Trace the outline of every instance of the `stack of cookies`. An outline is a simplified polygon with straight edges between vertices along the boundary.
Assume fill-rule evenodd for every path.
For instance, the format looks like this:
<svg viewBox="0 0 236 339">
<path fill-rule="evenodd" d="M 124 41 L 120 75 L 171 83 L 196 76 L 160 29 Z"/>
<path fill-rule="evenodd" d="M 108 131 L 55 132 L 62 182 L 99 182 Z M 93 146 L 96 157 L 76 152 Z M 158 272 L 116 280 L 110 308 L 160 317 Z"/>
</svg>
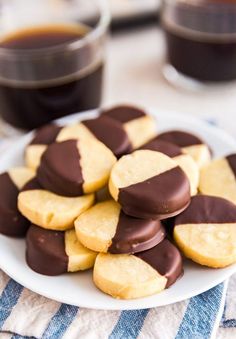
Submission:
<svg viewBox="0 0 236 339">
<path fill-rule="evenodd" d="M 32 140 L 25 150 L 26 167 L 14 168 L 0 175 L 1 192 L 0 197 L 0 233 L 16 237 L 26 237 L 26 260 L 29 267 L 38 273 L 51 276 L 93 268 L 93 281 L 100 290 L 117 298 L 129 299 L 147 296 L 159 292 L 172 285 L 183 273 L 181 252 L 187 257 L 200 264 L 215 268 L 229 265 L 236 262 L 236 155 L 231 155 L 226 158 L 211 161 L 211 153 L 209 147 L 197 137 L 184 131 L 170 131 L 157 135 L 155 120 L 138 107 L 119 106 L 102 112 L 97 118 L 87 120 L 63 127 L 52 124 L 43 127 L 36 131 Z"/>
</svg>

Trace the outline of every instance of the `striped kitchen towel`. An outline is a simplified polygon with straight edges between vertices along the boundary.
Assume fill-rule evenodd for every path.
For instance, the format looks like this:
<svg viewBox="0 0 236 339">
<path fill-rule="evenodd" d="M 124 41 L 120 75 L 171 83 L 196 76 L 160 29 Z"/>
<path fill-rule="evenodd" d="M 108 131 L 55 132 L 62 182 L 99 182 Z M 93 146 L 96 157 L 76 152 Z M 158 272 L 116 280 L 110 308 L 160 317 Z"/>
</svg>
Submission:
<svg viewBox="0 0 236 339">
<path fill-rule="evenodd" d="M 232 339 L 236 338 L 236 274 L 230 278 L 226 296 L 226 300 L 223 315 L 221 320 L 220 327 L 217 333 L 217 339 Z"/>
<path fill-rule="evenodd" d="M 136 339 L 134 338 L 147 339 L 151 338 L 160 339 L 206 339 L 215 337 L 224 308 L 227 282 L 220 284 L 208 291 L 192 298 L 169 306 L 147 309 L 124 311 L 101 311 L 82 308 L 59 303 L 38 295 L 25 288 L 11 279 L 4 273 L 0 270 L 0 338 L 24 339 L 28 338 L 57 339 L 76 339 L 80 338 L 85 339 Z M 229 303 L 230 312 L 226 309 L 223 317 L 221 333 L 225 333 L 225 327 L 232 325 L 227 319 L 229 313 L 236 310 L 235 304 Z M 236 320 L 230 318 L 230 322 L 235 324 Z M 235 289 L 232 288 L 232 294 L 235 294 Z"/>
</svg>

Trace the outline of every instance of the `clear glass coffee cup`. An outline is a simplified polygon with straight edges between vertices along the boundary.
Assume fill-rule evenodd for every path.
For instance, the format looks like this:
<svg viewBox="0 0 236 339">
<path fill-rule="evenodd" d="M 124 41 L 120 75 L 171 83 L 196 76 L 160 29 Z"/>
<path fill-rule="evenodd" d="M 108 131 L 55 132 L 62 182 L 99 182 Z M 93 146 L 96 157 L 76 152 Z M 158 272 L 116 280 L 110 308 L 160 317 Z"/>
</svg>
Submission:
<svg viewBox="0 0 236 339">
<path fill-rule="evenodd" d="M 1 2 L 0 13 L 0 115 L 8 124 L 21 129 L 32 129 L 47 123 L 52 120 L 69 114 L 99 107 L 102 97 L 103 74 L 105 59 L 105 44 L 110 18 L 107 0 L 7 0 Z"/>
<path fill-rule="evenodd" d="M 161 15 L 162 26 L 164 30 L 167 50 L 167 64 L 164 69 L 164 73 L 168 80 L 173 82 L 178 81 L 183 84 L 203 84 L 222 83 L 229 82 L 236 79 L 236 2 L 231 0 L 163 0 Z"/>
</svg>

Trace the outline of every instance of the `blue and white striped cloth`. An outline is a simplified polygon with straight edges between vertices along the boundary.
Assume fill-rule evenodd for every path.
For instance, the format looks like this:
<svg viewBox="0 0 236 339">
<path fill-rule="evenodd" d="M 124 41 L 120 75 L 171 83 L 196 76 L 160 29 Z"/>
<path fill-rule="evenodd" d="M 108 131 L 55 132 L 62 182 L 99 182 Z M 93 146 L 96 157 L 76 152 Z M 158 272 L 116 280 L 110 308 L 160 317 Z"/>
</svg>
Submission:
<svg viewBox="0 0 236 339">
<path fill-rule="evenodd" d="M 227 282 L 220 284 L 208 291 L 191 299 L 171 305 L 157 308 L 127 311 L 101 311 L 86 309 L 59 303 L 33 293 L 11 279 L 4 273 L 0 271 L 0 338 L 23 339 L 27 338 L 60 339 L 75 339 L 79 338 L 90 339 L 106 339 L 133 339 L 137 338 L 144 339 L 154 338 L 159 339 L 189 339 L 202 339 L 215 338 L 217 332 L 217 338 L 236 338 L 236 291 L 235 287 L 236 277 L 231 278 L 227 296 L 226 295 Z M 221 319 L 221 329 L 217 329 Z M 227 301 L 224 309 L 225 297 Z"/>
<path fill-rule="evenodd" d="M 200 339 L 231 339 L 236 338 L 236 275 L 231 278 L 228 285 L 228 281 L 220 284 L 208 291 L 192 298 L 169 306 L 147 309 L 127 311 L 100 311 L 82 308 L 59 303 L 48 299 L 30 291 L 17 283 L 0 270 L 0 339 L 26 339 L 30 338 L 45 339 L 128 339 Z M 2 150 L 7 144 L 0 144 Z"/>
</svg>

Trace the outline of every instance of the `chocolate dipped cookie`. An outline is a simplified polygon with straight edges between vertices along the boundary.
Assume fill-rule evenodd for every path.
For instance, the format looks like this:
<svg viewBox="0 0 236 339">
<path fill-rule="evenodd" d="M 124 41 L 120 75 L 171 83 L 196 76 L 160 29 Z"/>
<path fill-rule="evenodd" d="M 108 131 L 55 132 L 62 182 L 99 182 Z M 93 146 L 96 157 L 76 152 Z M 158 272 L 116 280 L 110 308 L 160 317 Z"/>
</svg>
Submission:
<svg viewBox="0 0 236 339">
<path fill-rule="evenodd" d="M 199 169 L 196 163 L 191 156 L 183 152 L 180 147 L 174 144 L 155 138 L 150 141 L 144 145 L 139 148 L 142 149 L 146 149 L 155 151 L 163 153 L 170 157 L 180 166 L 187 176 L 189 180 L 191 189 L 191 195 L 193 195 L 197 194 L 199 182 Z"/>
<path fill-rule="evenodd" d="M 62 127 L 59 126 L 55 124 L 48 124 L 38 129 L 34 132 L 34 136 L 30 143 L 27 146 L 25 150 L 25 161 L 27 166 L 33 169 L 35 169 L 39 166 L 41 157 L 45 150 L 46 150 L 47 146 L 54 142 L 55 142 L 57 136 L 62 128 Z"/>
<path fill-rule="evenodd" d="M 128 135 L 122 125 L 122 124 L 108 117 L 104 116 L 99 117 L 94 119 L 85 120 L 81 122 L 93 135 L 110 149 L 116 157 L 120 158 L 119 157 L 132 151 L 132 146 L 129 140 Z"/>
<path fill-rule="evenodd" d="M 187 209 L 181 214 L 176 217 L 174 221 L 174 238 L 179 248 L 181 249 L 185 256 L 202 265 L 203 265 L 215 268 L 224 267 L 236 262 L 236 205 L 225 199 L 217 197 L 203 195 L 199 195 L 192 198 L 191 203 Z"/>
<path fill-rule="evenodd" d="M 34 225 L 31 225 L 27 233 L 26 242 L 26 260 L 29 267 L 36 272 L 45 275 L 54 276 L 69 272 L 75 272 L 88 269 L 93 267 L 97 253 L 94 252 L 86 248 L 79 242 L 73 229 L 63 232 L 48 230 L 43 229 Z"/>
<path fill-rule="evenodd" d="M 143 251 L 152 248 L 163 240 L 166 234 L 161 222 L 157 220 L 147 219 L 139 219 L 128 216 L 122 211 L 120 205 L 116 202 L 111 200 L 104 202 L 98 203 L 82 214 L 76 219 L 75 224 L 76 233 L 79 240 L 86 247 L 98 252 L 107 252 L 115 254 L 128 253 L 133 253 Z"/>
<path fill-rule="evenodd" d="M 30 222 L 46 229 L 54 230 L 58 230 L 60 231 L 69 229 L 73 227 L 74 220 L 82 213 L 94 204 L 94 194 L 76 197 L 64 197 L 43 189 L 41 185 L 38 182 L 36 178 L 34 178 L 23 187 L 18 197 L 18 209 Z"/>
<path fill-rule="evenodd" d="M 134 106 L 125 105 L 121 106 L 116 106 L 112 108 L 105 110 L 101 111 L 101 116 L 105 116 L 109 117 L 122 124 L 127 134 L 132 145 L 133 149 L 135 149 L 139 147 L 154 137 L 156 133 L 156 125 L 155 120 L 151 116 L 147 114 L 141 109 Z"/>
<path fill-rule="evenodd" d="M 176 163 L 176 162 L 164 154 L 159 152 L 148 150 L 139 150 L 128 155 L 124 156 L 113 166 L 109 182 L 109 189 L 114 200 L 119 202 L 123 211 L 127 214 L 138 218 L 149 219 L 164 219 L 176 215 L 185 209 L 190 202 L 190 186 L 188 178 L 180 167 Z"/>
<path fill-rule="evenodd" d="M 100 253 L 96 259 L 93 274 L 93 279 L 96 286 L 105 293 L 109 294 L 116 298 L 127 299 L 131 299 L 143 297 L 158 293 L 172 285 L 182 273 L 182 258 L 177 248 L 166 239 L 153 248 L 146 251 L 130 255 L 126 254 L 106 254 Z"/>
<path fill-rule="evenodd" d="M 229 200 L 236 204 L 236 154 L 232 154 L 226 157 L 214 160 L 206 166 L 201 169 L 200 176 L 200 182 L 199 189 L 201 193 L 209 195 L 218 196 Z"/>
<path fill-rule="evenodd" d="M 37 171 L 37 179 L 43 188 L 59 195 L 71 197 L 79 196 L 88 193 L 92 193 L 104 186 L 108 181 L 111 169 L 116 161 L 116 159 L 112 152 L 102 143 L 94 139 L 88 140 L 82 139 L 78 140 L 72 139 L 61 142 L 56 142 L 48 146 L 41 159 L 40 165 Z"/>
<path fill-rule="evenodd" d="M 132 150 L 132 146 L 130 142 L 127 134 L 121 123 L 118 122 L 108 117 L 104 116 L 100 116 L 93 119 L 88 119 L 76 124 L 65 126 L 61 131 L 57 137 L 57 141 L 64 141 L 70 139 L 89 140 L 100 141 L 110 149 L 116 157 L 119 157 L 130 152 Z"/>
<path fill-rule="evenodd" d="M 159 134 L 157 139 L 169 142 L 177 145 L 181 147 L 182 151 L 188 154 L 195 160 L 197 164 L 200 168 L 208 163 L 211 159 L 211 152 L 208 145 L 207 145 L 198 137 L 193 134 L 187 132 L 177 130 L 173 130 Z"/>
<path fill-rule="evenodd" d="M 17 200 L 19 192 L 26 182 L 30 180 L 35 174 L 33 170 L 23 167 L 17 167 L 11 169 L 4 173 L 0 174 L 0 185 L 1 189 L 0 198 L 0 233 L 8 236 L 15 237 L 23 237 L 25 234 L 29 226 L 28 220 L 18 211 L 17 204 Z"/>
</svg>

